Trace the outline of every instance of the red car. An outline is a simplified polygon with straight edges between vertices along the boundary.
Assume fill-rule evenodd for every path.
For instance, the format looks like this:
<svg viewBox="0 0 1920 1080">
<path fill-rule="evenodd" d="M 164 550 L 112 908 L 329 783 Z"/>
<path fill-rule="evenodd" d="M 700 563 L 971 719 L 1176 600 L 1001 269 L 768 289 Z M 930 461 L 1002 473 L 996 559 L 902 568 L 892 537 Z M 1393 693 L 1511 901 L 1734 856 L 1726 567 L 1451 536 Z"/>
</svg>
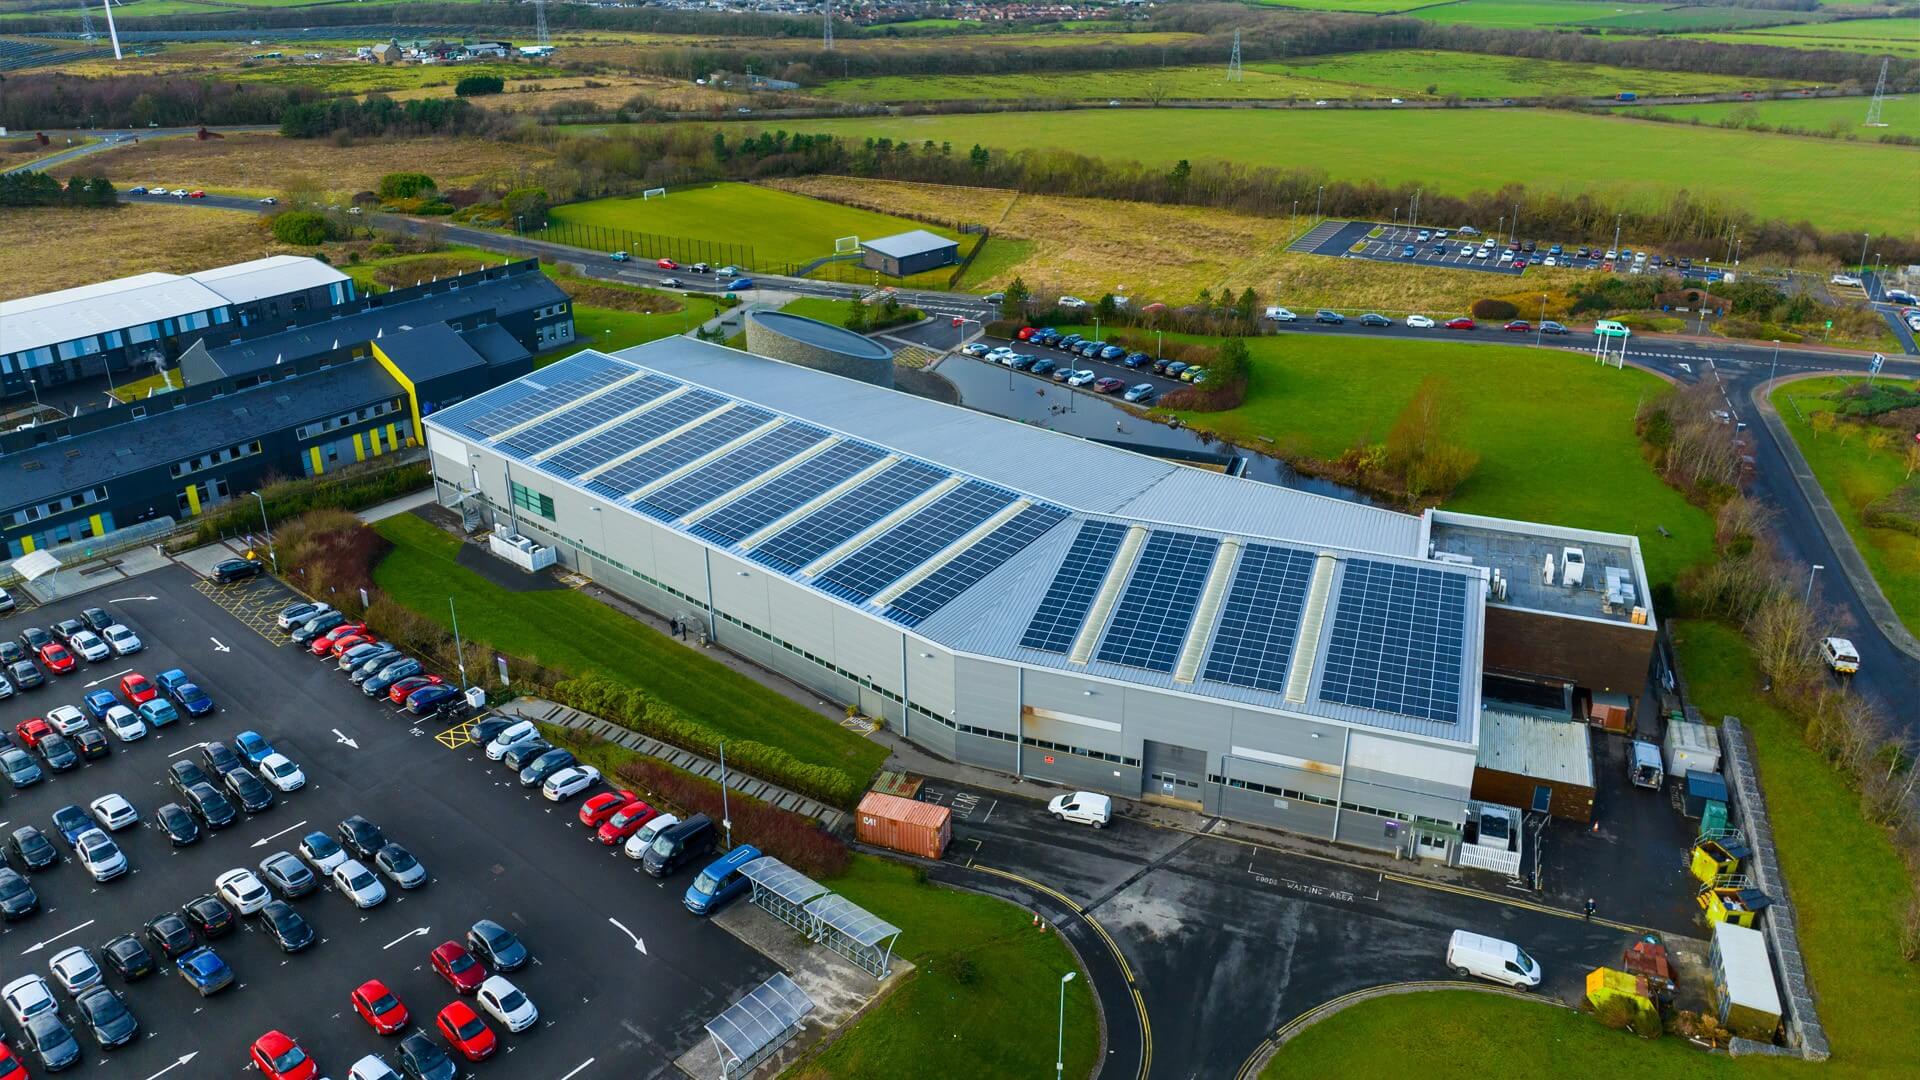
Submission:
<svg viewBox="0 0 1920 1080">
<path fill-rule="evenodd" d="M 251 1058 L 263 1075 L 271 1080 L 312 1080 L 318 1073 L 316 1062 L 292 1038 L 277 1030 L 271 1030 L 255 1040 L 251 1048 Z"/>
<path fill-rule="evenodd" d="M 581 824 L 590 828 L 596 828 L 608 819 L 638 800 L 634 792 L 627 790 L 602 792 L 585 801 L 577 815 Z"/>
<path fill-rule="evenodd" d="M 77 663 L 72 653 L 58 642 L 53 642 L 41 647 L 38 652 L 41 662 L 55 674 L 66 674 L 74 670 Z"/>
<path fill-rule="evenodd" d="M 397 681 L 389 688 L 388 695 L 391 702 L 396 705 L 403 704 L 411 693 L 425 686 L 444 683 L 442 677 L 435 675 L 418 675 L 405 678 Z"/>
<path fill-rule="evenodd" d="M 30 749 L 36 748 L 41 740 L 50 735 L 55 733 L 55 729 L 44 718 L 34 717 L 19 723 L 15 729 L 16 736 Z"/>
<path fill-rule="evenodd" d="M 376 643 L 378 639 L 369 631 L 356 634 L 350 634 L 335 638 L 328 644 L 324 651 L 324 655 L 337 657 L 348 649 L 363 643 Z"/>
<path fill-rule="evenodd" d="M 1448 320 L 1443 324 L 1445 328 L 1459 330 L 1471 330 L 1475 329 L 1475 323 L 1473 319 L 1466 317 L 1458 317 Z"/>
<path fill-rule="evenodd" d="M 28 1074 L 24 1066 L 16 1055 L 3 1044 L 0 1044 L 0 1080 L 28 1080 Z"/>
<path fill-rule="evenodd" d="M 445 941 L 431 952 L 431 960 L 434 970 L 449 982 L 459 994 L 466 995 L 474 993 L 487 976 L 485 968 L 475 960 L 465 947 L 454 941 Z"/>
<path fill-rule="evenodd" d="M 1112 394 L 1124 388 L 1126 384 L 1124 380 L 1109 376 L 1100 378 L 1094 383 L 1092 388 L 1095 392 L 1103 394 Z"/>
<path fill-rule="evenodd" d="M 437 1026 L 449 1043 L 470 1061 L 481 1061 L 491 1056 L 498 1047 L 497 1036 L 465 1001 L 456 1000 L 442 1009 L 438 1015 Z"/>
<path fill-rule="evenodd" d="M 643 802 L 635 801 L 617 812 L 601 824 L 595 835 L 596 839 L 605 846 L 624 842 L 649 821 L 658 816 L 659 812 Z"/>
<path fill-rule="evenodd" d="M 677 263 L 670 259 L 666 258 L 659 258 L 656 264 L 659 269 L 668 270 L 674 270 L 679 268 Z"/>
<path fill-rule="evenodd" d="M 1030 340 L 1037 331 L 1035 327 L 1022 327 L 1017 334 L 1017 340 L 1025 342 Z"/>
<path fill-rule="evenodd" d="M 312 642 L 310 648 L 314 655 L 325 655 L 335 642 L 350 637 L 367 634 L 366 624 L 348 623 L 320 635 Z"/>
<path fill-rule="evenodd" d="M 376 1032 L 383 1035 L 396 1034 L 403 1030 L 410 1021 L 409 1013 L 403 1003 L 379 980 L 370 980 L 360 985 L 352 994 L 352 1003 L 355 1010 Z"/>
<path fill-rule="evenodd" d="M 136 706 L 153 699 L 158 696 L 158 690 L 146 677 L 138 673 L 129 673 L 121 677 L 119 684 L 121 694 L 131 704 Z"/>
<path fill-rule="evenodd" d="M 206 197 L 204 190 L 194 190 L 189 193 L 187 197 L 197 199 Z"/>
<path fill-rule="evenodd" d="M 1508 322 L 1504 325 L 1503 329 L 1510 332 L 1531 332 L 1533 328 L 1526 320 L 1513 320 Z"/>
</svg>

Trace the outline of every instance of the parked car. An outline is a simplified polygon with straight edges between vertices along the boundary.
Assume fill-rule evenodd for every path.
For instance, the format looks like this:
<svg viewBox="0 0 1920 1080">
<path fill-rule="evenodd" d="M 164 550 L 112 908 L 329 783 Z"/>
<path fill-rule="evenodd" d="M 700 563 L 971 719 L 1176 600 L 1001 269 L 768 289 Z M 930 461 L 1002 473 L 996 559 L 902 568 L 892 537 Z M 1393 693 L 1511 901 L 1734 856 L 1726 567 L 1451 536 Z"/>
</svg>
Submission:
<svg viewBox="0 0 1920 1080">
<path fill-rule="evenodd" d="M 1124 388 L 1126 384 L 1122 379 L 1110 376 L 1098 378 L 1091 387 L 1098 393 L 1105 394 L 1112 394 Z"/>
<path fill-rule="evenodd" d="M 1459 330 L 1475 330 L 1475 321 L 1468 317 L 1456 317 L 1445 322 L 1444 327 L 1448 329 Z"/>
<path fill-rule="evenodd" d="M 217 584 L 231 584 L 255 578 L 264 572 L 265 566 L 257 560 L 245 558 L 226 559 L 214 565 L 210 577 Z"/>
<path fill-rule="evenodd" d="M 710 915 L 726 903 L 747 890 L 751 884 L 740 871 L 746 863 L 760 857 L 760 851 L 751 844 L 740 844 L 707 866 L 695 879 L 683 895 L 683 907 L 696 916 Z"/>
<path fill-rule="evenodd" d="M 1095 829 L 1102 829 L 1111 819 L 1111 798 L 1103 794 L 1081 791 L 1058 796 L 1049 802 L 1047 811 L 1058 820 L 1088 824 Z"/>
<path fill-rule="evenodd" d="M 140 651 L 145 647 L 142 641 L 133 631 L 123 625 L 116 624 L 103 630 L 101 634 L 116 656 L 124 657 Z"/>
<path fill-rule="evenodd" d="M 476 992 L 476 1001 L 483 1009 L 510 1032 L 519 1033 L 532 1027 L 539 1019 L 539 1012 L 527 996 L 509 980 L 498 974 L 487 978 Z"/>
<path fill-rule="evenodd" d="M 1542 971 L 1536 960 L 1511 942 L 1456 929 L 1450 937 L 1446 953 L 1446 963 L 1457 975 L 1478 977 L 1516 988 L 1530 988 L 1540 985 Z"/>
<path fill-rule="evenodd" d="M 1156 388 L 1150 383 L 1141 383 L 1128 388 L 1123 396 L 1124 400 L 1131 403 L 1150 404 L 1157 395 Z"/>
<path fill-rule="evenodd" d="M 142 722 L 150 729 L 174 723 L 179 720 L 179 713 L 170 701 L 163 699 L 156 699 L 142 703 L 137 710 Z"/>
<path fill-rule="evenodd" d="M 204 998 L 230 985 L 234 977 L 231 969 L 211 947 L 202 946 L 180 957 L 177 963 L 177 969 L 183 978 Z"/>
<path fill-rule="evenodd" d="M 510 972 L 524 967 L 531 959 L 531 954 L 518 937 L 495 920 L 483 919 L 472 924 L 466 939 L 466 946 L 470 952 L 498 972 Z"/>
<path fill-rule="evenodd" d="M 1315 323 L 1337 325 L 1343 324 L 1346 320 L 1344 316 L 1329 309 L 1319 309 L 1315 315 Z"/>
<path fill-rule="evenodd" d="M 657 878 L 664 878 L 681 866 L 710 852 L 717 843 L 717 826 L 706 814 L 695 814 L 663 831 L 648 849 L 643 860 L 643 865 L 648 874 Z"/>
</svg>

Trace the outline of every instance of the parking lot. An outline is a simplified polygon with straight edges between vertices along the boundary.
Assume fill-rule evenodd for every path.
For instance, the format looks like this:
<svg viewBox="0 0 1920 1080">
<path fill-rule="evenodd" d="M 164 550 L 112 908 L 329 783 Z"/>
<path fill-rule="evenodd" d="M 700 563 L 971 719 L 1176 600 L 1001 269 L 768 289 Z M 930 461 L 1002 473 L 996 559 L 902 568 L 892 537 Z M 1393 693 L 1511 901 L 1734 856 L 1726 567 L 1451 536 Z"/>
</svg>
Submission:
<svg viewBox="0 0 1920 1080">
<path fill-rule="evenodd" d="M 1191 384 L 1153 372 L 1150 365 L 1132 369 L 1120 361 L 1078 356 L 1063 349 L 1022 341 L 982 337 L 975 344 L 989 351 L 1002 348 L 1012 350 L 1016 357 L 1033 357 L 1032 364 L 1017 363 L 1015 359 L 997 360 L 984 355 L 967 354 L 974 359 L 1011 369 L 1011 377 L 1023 377 L 1062 386 L 1068 385 L 1061 372 L 1092 371 L 1096 380 L 1103 378 L 1118 379 L 1122 385 L 1109 391 L 1098 390 L 1093 382 L 1068 388 L 1121 401 L 1128 390 L 1143 384 L 1153 387 L 1151 395 L 1132 402 L 1143 407 L 1151 406 L 1167 393 Z M 1048 369 L 1037 373 L 1033 369 L 1044 365 Z"/>
<path fill-rule="evenodd" d="M 141 1080 L 249 1075 L 248 1046 L 273 1028 L 294 1036 L 335 1080 L 366 1053 L 391 1054 L 403 1033 L 380 1036 L 350 1008 L 349 994 L 365 980 L 382 979 L 410 1010 L 412 1025 L 445 1048 L 433 1019 L 457 995 L 427 962 L 430 950 L 489 917 L 520 936 L 534 962 L 508 976 L 540 1008 L 541 1021 L 520 1035 L 491 1022 L 501 1048 L 484 1063 L 458 1061 L 461 1076 L 571 1078 L 661 1076 L 703 1034 L 700 1025 L 773 971 L 772 964 L 718 927 L 688 915 L 679 903 L 690 872 L 656 883 L 620 853 L 588 842 L 574 817 L 580 798 L 558 806 L 527 790 L 454 729 L 418 725 L 385 701 L 371 702 L 332 667 L 288 642 L 271 624 L 272 615 L 295 598 L 269 579 L 218 589 L 176 565 L 56 605 L 0 618 L 0 637 L 102 607 L 139 633 L 147 648 L 126 658 L 89 664 L 0 703 L 0 723 L 11 739 L 15 725 L 135 672 L 184 668 L 217 703 L 213 714 L 165 726 L 100 758 L 0 796 L 0 834 L 31 824 L 50 836 L 64 858 L 28 875 L 41 909 L 0 929 L 0 969 L 6 979 L 48 972 L 47 960 L 67 946 L 99 946 L 213 889 L 215 876 L 233 867 L 250 867 L 353 814 L 365 814 L 424 863 L 432 879 L 362 912 L 328 886 L 291 902 L 317 933 L 311 948 L 288 955 L 251 919 L 209 943 L 235 972 L 233 985 L 204 999 L 163 960 L 157 973 L 131 983 L 105 976 L 139 1020 L 141 1035 L 129 1046 L 105 1051 L 82 1026 L 65 991 L 54 989 L 91 1071 Z M 264 810 L 176 849 L 153 823 L 154 809 L 177 798 L 165 782 L 169 762 L 196 757 L 200 743 L 254 729 L 302 767 L 308 782 Z M 51 814 L 112 792 L 132 800 L 143 822 L 113 835 L 132 866 L 125 876 L 96 885 L 60 838 Z M 19 1051 L 21 1027 L 8 1016 L 5 1042 Z"/>
<path fill-rule="evenodd" d="M 1625 249 L 1610 260 L 1604 247 L 1483 233 L 1476 230 L 1454 230 L 1364 221 L 1324 222 L 1290 246 L 1294 250 L 1334 257 L 1362 258 L 1385 262 L 1514 275 L 1522 274 L 1529 266 L 1551 266 L 1593 271 L 1632 273 L 1664 272 L 1688 279 L 1712 282 L 1720 280 L 1722 272 L 1705 266 L 1683 266 L 1677 257 L 1668 266 L 1665 255 Z"/>
</svg>

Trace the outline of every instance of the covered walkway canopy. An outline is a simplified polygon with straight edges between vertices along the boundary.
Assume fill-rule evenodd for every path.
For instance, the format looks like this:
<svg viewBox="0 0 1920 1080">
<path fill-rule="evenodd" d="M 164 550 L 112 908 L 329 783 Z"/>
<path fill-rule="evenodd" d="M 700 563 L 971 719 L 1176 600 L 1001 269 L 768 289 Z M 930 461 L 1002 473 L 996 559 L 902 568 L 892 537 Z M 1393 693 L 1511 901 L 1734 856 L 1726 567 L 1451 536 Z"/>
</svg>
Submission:
<svg viewBox="0 0 1920 1080">
<path fill-rule="evenodd" d="M 810 997 L 784 973 L 777 972 L 704 1026 L 714 1043 L 724 1078 L 747 1076 L 799 1032 L 806 1016 L 816 1007 Z"/>
<path fill-rule="evenodd" d="M 752 884 L 751 901 L 812 939 L 835 951 L 880 979 L 889 974 L 894 941 L 900 933 L 899 929 L 771 856 L 764 856 L 746 863 L 740 871 Z"/>
</svg>

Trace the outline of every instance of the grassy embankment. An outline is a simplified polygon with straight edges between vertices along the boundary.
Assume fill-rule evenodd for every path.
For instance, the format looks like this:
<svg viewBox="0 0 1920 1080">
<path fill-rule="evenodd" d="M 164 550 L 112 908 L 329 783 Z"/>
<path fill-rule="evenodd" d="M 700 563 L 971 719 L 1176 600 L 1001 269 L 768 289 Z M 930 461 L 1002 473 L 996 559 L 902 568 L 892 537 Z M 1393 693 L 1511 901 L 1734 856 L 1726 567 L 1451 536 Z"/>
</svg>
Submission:
<svg viewBox="0 0 1920 1080">
<path fill-rule="evenodd" d="M 1863 127 L 1869 99 L 1860 97 L 1802 98 L 1655 106 L 1638 111 L 1622 108 L 1620 115 L 1637 116 L 1647 113 L 1685 119 L 1696 119 L 1705 124 L 1760 124 L 1831 133 L 1871 141 L 1879 134 L 1913 134 L 1920 131 L 1920 93 L 1889 97 L 1883 104 L 1882 119 L 1888 126 L 1883 129 Z M 1920 19 L 1916 20 L 1915 32 L 1920 34 Z"/>
<path fill-rule="evenodd" d="M 1920 18 L 1864 19 L 1805 25 L 1793 25 L 1693 34 L 1688 37 L 1736 45 L 1864 52 L 1873 55 L 1891 54 L 1902 57 L 1920 57 Z"/>
</svg>

